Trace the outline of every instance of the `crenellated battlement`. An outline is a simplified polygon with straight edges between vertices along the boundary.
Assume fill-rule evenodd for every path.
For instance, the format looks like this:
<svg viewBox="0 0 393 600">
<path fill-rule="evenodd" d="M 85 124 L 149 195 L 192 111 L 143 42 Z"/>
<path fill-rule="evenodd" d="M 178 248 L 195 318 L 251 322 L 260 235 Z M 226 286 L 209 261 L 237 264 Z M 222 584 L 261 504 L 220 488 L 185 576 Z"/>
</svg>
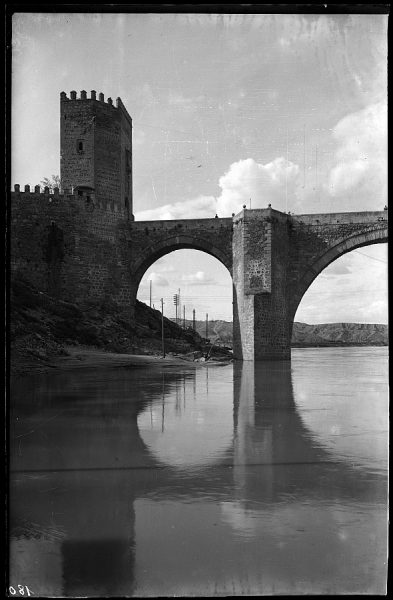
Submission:
<svg viewBox="0 0 393 600">
<path fill-rule="evenodd" d="M 49 206 L 68 202 L 70 205 L 75 205 L 86 208 L 90 210 L 100 210 L 106 213 L 115 214 L 122 218 L 126 218 L 125 211 L 121 212 L 116 204 L 112 201 L 100 201 L 95 198 L 94 191 L 80 190 L 82 189 L 72 190 L 60 190 L 57 187 L 52 190 L 48 187 L 35 186 L 25 185 L 22 191 L 20 184 L 15 184 L 14 189 L 11 193 L 11 201 L 17 199 L 26 202 L 35 202 Z"/>
<path fill-rule="evenodd" d="M 60 98 L 61 102 L 81 101 L 94 102 L 103 104 L 114 109 L 119 109 L 123 112 L 130 122 L 132 122 L 132 120 L 120 97 L 116 97 L 116 105 L 114 105 L 112 97 L 108 97 L 106 101 L 105 100 L 104 93 L 100 92 L 97 99 L 97 93 L 94 89 L 90 91 L 90 98 L 87 97 L 87 93 L 85 90 L 81 90 L 78 98 L 76 90 L 72 90 L 70 93 L 70 97 L 68 97 L 66 92 L 60 92 Z"/>
<path fill-rule="evenodd" d="M 74 90 L 70 92 L 70 97 L 67 97 L 67 95 L 64 91 L 60 93 L 60 97 L 61 101 L 85 100 L 91 100 L 100 102 L 105 104 L 104 93 L 99 93 L 97 100 L 97 93 L 95 90 L 91 90 L 90 94 L 90 98 L 87 98 L 87 92 L 84 90 L 80 91 L 80 95 L 81 96 L 77 97 L 77 92 Z M 109 96 L 106 102 L 109 106 L 113 106 L 113 100 Z M 117 103 L 121 99 L 117 98 Z"/>
</svg>

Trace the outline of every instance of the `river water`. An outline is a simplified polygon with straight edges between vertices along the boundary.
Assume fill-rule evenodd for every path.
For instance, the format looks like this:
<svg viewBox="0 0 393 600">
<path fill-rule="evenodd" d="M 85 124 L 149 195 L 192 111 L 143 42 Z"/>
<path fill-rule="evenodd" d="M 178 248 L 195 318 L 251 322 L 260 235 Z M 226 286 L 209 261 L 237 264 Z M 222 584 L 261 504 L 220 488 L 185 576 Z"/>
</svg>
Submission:
<svg viewBox="0 0 393 600">
<path fill-rule="evenodd" d="M 387 348 L 330 348 L 322 349 L 292 349 L 292 363 L 251 363 L 195 367 L 187 362 L 184 368 L 115 368 L 104 370 L 80 370 L 27 378 L 11 387 L 9 521 L 11 594 L 31 593 L 37 596 L 204 596 L 294 594 L 385 594 L 387 566 L 388 376 Z"/>
</svg>

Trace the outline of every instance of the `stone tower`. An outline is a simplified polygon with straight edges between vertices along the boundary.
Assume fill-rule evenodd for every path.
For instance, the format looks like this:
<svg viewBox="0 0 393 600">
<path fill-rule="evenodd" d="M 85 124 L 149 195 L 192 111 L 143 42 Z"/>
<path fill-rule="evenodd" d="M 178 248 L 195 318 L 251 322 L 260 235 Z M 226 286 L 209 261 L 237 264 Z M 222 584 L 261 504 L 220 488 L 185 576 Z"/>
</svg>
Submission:
<svg viewBox="0 0 393 600">
<path fill-rule="evenodd" d="M 88 99 L 86 91 L 81 91 L 78 99 L 75 91 L 70 91 L 70 99 L 64 91 L 60 95 L 60 154 L 60 177 L 63 191 L 73 189 L 74 193 L 91 195 L 95 201 L 105 207 L 109 206 L 133 221 L 132 203 L 132 120 L 119 97 L 114 107 L 111 97 L 104 101 L 104 95 L 100 93 L 97 100 L 96 93 L 93 89 Z"/>
</svg>

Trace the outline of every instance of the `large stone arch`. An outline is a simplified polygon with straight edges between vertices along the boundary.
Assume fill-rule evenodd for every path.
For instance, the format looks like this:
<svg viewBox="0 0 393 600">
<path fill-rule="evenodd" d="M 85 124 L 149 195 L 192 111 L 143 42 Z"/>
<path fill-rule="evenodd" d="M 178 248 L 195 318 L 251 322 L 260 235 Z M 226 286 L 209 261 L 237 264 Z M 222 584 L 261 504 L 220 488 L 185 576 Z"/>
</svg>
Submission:
<svg viewBox="0 0 393 600">
<path fill-rule="evenodd" d="M 139 258 L 133 265 L 132 270 L 133 279 L 135 286 L 135 292 L 137 292 L 141 279 L 148 268 L 158 259 L 176 250 L 185 249 L 189 249 L 202 251 L 214 257 L 226 267 L 232 277 L 232 253 L 226 253 L 209 241 L 199 237 L 198 238 L 185 234 L 178 234 L 163 238 L 146 247 L 144 250 L 143 257 Z"/>
<path fill-rule="evenodd" d="M 231 274 L 233 282 L 234 357 L 240 360 L 289 360 L 293 319 L 302 297 L 317 275 L 332 262 L 344 254 L 356 248 L 372 244 L 386 242 L 388 238 L 387 210 L 352 213 L 338 213 L 303 215 L 290 215 L 269 209 L 244 210 L 234 218 L 187 219 L 179 220 L 131 222 L 125 237 L 124 259 L 127 266 L 129 285 L 127 298 L 132 318 L 135 311 L 137 293 L 141 279 L 146 271 L 157 259 L 178 249 L 191 249 L 203 251 L 214 257 L 226 267 Z"/>
<path fill-rule="evenodd" d="M 388 228 L 386 224 L 386 227 L 363 232 L 346 238 L 341 240 L 322 254 L 315 258 L 314 262 L 311 263 L 303 274 L 299 279 L 294 289 L 291 290 L 290 297 L 290 326 L 292 332 L 293 321 L 299 305 L 304 295 L 312 283 L 323 270 L 333 262 L 345 254 L 360 247 L 388 242 Z"/>
</svg>

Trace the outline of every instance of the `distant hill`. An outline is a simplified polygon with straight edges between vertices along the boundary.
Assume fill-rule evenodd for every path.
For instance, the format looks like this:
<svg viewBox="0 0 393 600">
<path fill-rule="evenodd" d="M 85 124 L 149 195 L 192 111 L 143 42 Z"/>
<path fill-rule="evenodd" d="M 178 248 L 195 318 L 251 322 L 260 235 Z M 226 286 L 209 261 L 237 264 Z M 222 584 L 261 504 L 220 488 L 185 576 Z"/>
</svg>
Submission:
<svg viewBox="0 0 393 600">
<path fill-rule="evenodd" d="M 293 328 L 292 343 L 292 347 L 323 346 L 383 346 L 388 345 L 388 326 L 383 324 L 334 323 L 320 324 L 312 325 L 304 323 L 295 322 Z M 232 322 L 218 320 L 208 322 L 208 336 L 211 342 L 223 345 L 232 345 Z M 196 330 L 201 337 L 206 337 L 206 325 L 205 321 L 196 321 Z M 192 326 L 192 321 L 186 321 L 186 326 Z"/>
<path fill-rule="evenodd" d="M 383 346 L 388 345 L 388 326 L 383 324 L 334 323 L 310 325 L 308 324 L 295 322 L 294 325 L 292 339 L 292 346 L 296 347 L 313 346 Z"/>
</svg>

